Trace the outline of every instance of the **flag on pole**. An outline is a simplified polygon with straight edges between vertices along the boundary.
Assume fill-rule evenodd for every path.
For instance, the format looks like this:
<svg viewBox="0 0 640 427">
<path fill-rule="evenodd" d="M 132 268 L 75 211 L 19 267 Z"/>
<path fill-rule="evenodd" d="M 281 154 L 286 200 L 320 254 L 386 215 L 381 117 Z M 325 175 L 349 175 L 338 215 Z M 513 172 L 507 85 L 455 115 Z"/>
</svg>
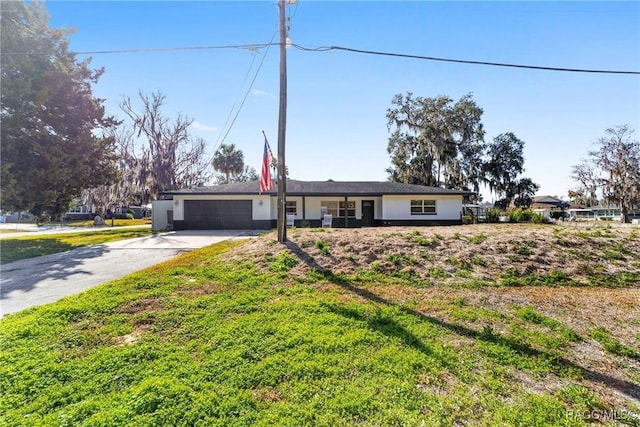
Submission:
<svg viewBox="0 0 640 427">
<path fill-rule="evenodd" d="M 262 167 L 260 181 L 260 186 L 259 193 L 260 195 L 265 191 L 271 190 L 273 188 L 273 184 L 270 173 L 269 163 L 273 156 L 265 134 L 265 143 L 264 147 Z"/>
<path fill-rule="evenodd" d="M 272 152 L 268 143 L 268 141 L 266 135 L 264 131 L 262 131 L 263 135 L 264 135 L 266 147 L 267 147 L 269 162 L 272 164 L 276 163 L 276 159 Z"/>
<path fill-rule="evenodd" d="M 268 152 L 268 158 L 270 163 L 275 163 L 276 159 L 272 152 L 268 143 L 265 136 L 265 141 Z"/>
</svg>

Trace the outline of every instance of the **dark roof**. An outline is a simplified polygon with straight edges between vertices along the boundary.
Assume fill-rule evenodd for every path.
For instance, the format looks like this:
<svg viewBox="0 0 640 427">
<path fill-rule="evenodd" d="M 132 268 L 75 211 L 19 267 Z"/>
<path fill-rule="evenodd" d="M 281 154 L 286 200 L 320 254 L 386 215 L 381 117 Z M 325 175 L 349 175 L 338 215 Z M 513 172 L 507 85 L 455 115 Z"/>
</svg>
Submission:
<svg viewBox="0 0 640 427">
<path fill-rule="evenodd" d="M 535 203 L 539 203 L 556 204 L 561 202 L 563 201 L 555 197 L 547 195 L 542 195 L 544 196 L 536 196 L 532 199 Z"/>
<path fill-rule="evenodd" d="M 532 206 L 541 205 L 550 205 L 556 207 L 565 207 L 569 206 L 569 203 L 562 200 L 556 197 L 546 195 L 542 196 L 534 196 Z"/>
<path fill-rule="evenodd" d="M 387 182 L 321 181 L 307 181 L 287 180 L 286 192 L 288 196 L 368 196 L 397 195 L 469 195 L 473 192 L 417 185 Z M 257 195 L 259 191 L 259 185 L 258 181 L 226 184 L 162 192 L 166 195 L 182 195 L 191 194 L 214 195 Z M 262 193 L 266 195 L 277 195 L 277 184 L 274 183 L 274 189 Z"/>
</svg>

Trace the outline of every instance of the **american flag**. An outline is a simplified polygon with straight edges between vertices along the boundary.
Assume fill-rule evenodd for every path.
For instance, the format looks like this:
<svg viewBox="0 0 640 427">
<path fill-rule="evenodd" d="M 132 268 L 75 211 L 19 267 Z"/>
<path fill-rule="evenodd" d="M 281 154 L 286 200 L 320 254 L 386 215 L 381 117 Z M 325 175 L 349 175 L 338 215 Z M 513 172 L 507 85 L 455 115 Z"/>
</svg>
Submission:
<svg viewBox="0 0 640 427">
<path fill-rule="evenodd" d="M 276 159 L 272 152 L 268 143 L 265 136 L 265 141 L 268 153 L 268 158 L 270 163 L 275 163 Z"/>
<path fill-rule="evenodd" d="M 273 189 L 273 184 L 270 173 L 269 166 L 270 161 L 274 158 L 265 135 L 265 143 L 264 147 L 262 167 L 260 181 L 260 188 L 259 192 L 260 196 L 263 192 Z"/>
</svg>

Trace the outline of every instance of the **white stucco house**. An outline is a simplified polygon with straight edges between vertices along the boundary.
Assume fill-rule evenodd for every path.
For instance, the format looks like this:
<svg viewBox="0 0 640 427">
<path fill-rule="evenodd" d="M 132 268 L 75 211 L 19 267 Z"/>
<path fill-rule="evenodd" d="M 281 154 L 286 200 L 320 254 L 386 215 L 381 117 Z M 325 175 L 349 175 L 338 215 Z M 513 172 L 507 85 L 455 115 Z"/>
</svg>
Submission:
<svg viewBox="0 0 640 427">
<path fill-rule="evenodd" d="M 332 214 L 332 227 L 364 227 L 390 225 L 446 225 L 461 224 L 463 201 L 471 192 L 432 187 L 388 182 L 288 181 L 286 185 L 286 210 L 288 215 L 295 215 L 295 226 L 307 223 L 312 227 L 320 227 L 323 214 Z M 168 225 L 177 230 L 196 229 L 269 229 L 277 227 L 277 184 L 270 190 L 260 195 L 258 181 L 186 189 L 164 192 L 162 203 L 154 202 L 154 230 L 164 229 Z"/>
</svg>

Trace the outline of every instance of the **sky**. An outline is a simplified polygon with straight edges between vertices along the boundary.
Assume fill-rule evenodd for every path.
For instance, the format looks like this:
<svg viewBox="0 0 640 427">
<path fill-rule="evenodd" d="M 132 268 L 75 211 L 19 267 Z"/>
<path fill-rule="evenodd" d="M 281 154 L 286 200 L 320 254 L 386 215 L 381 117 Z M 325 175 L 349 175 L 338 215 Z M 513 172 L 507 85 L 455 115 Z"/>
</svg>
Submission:
<svg viewBox="0 0 640 427">
<path fill-rule="evenodd" d="M 607 128 L 627 123 L 640 134 L 640 75 L 546 71 L 450 63 L 337 51 L 307 51 L 292 47 L 287 50 L 287 98 L 286 163 L 292 180 L 386 181 L 390 159 L 387 149 L 389 135 L 386 114 L 396 93 L 430 98 L 445 95 L 456 101 L 469 92 L 483 112 L 482 121 L 488 142 L 503 132 L 512 132 L 525 142 L 525 175 L 541 186 L 538 195 L 555 195 L 566 199 L 568 190 L 577 186 L 571 179 L 571 167 L 587 157 Z M 163 113 L 172 118 L 180 113 L 194 119 L 190 133 L 206 140 L 209 158 L 222 143 L 236 145 L 244 154 L 245 164 L 260 171 L 265 133 L 275 154 L 277 150 L 280 62 L 278 47 L 175 50 L 166 48 L 238 46 L 278 42 L 278 10 L 276 1 L 192 1 L 47 1 L 51 28 L 72 27 L 77 31 L 69 37 L 72 52 L 132 50 L 136 52 L 80 54 L 78 59 L 92 58 L 91 68 L 105 67 L 105 72 L 94 88 L 94 95 L 104 99 L 108 115 L 125 118 L 119 106 L 125 96 L 136 100 L 139 91 L 149 94 L 160 90 L 167 98 Z M 329 46 L 455 59 L 566 68 L 640 71 L 640 1 L 437 2 L 433 1 L 300 1 L 286 7 L 291 43 L 309 48 Z M 482 193 L 487 202 L 496 198 L 485 189 Z"/>
</svg>

